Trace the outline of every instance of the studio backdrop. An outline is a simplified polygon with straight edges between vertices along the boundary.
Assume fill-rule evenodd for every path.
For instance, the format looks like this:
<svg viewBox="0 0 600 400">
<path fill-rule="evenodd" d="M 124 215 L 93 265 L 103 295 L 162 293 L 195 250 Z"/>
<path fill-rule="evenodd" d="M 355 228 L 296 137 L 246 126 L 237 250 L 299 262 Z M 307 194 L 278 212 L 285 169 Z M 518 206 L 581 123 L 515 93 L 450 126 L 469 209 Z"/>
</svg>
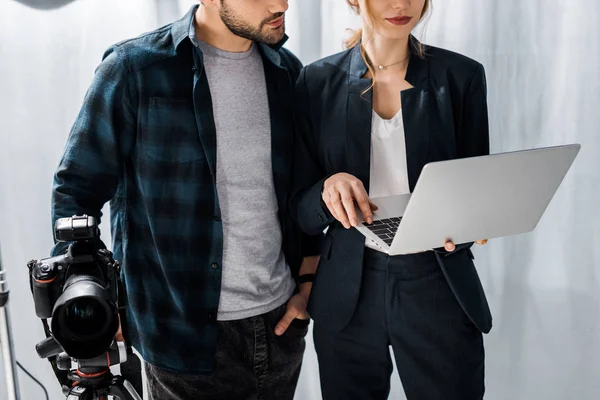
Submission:
<svg viewBox="0 0 600 400">
<path fill-rule="evenodd" d="M 475 249 L 476 262 L 494 315 L 494 329 L 485 337 L 487 360 L 487 400 L 555 400 L 600 398 L 600 185 L 600 3 L 596 0 L 561 1 L 543 0 L 433 0 L 433 12 L 424 29 L 417 34 L 426 43 L 463 53 L 483 63 L 487 71 L 492 152 L 497 152 L 577 142 L 583 149 L 535 232 L 494 241 Z M 180 18 L 195 0 L 2 0 L 0 10 L 0 245 L 11 291 L 10 307 L 17 359 L 48 387 L 52 400 L 64 398 L 47 362 L 38 358 L 33 347 L 43 338 L 43 330 L 35 314 L 27 280 L 26 261 L 46 256 L 51 248 L 50 197 L 53 173 L 58 164 L 67 136 L 104 50 L 113 43 L 153 29 Z M 287 23 L 290 39 L 287 45 L 305 64 L 341 50 L 347 28 L 356 27 L 359 21 L 347 8 L 344 0 L 291 0 Z M 309 332 L 305 360 L 297 394 L 299 400 L 320 400 L 317 362 Z M 43 392 L 19 370 L 23 400 L 43 399 Z M 391 398 L 404 399 L 400 380 L 394 374 Z M 6 400 L 4 376 L 0 375 L 0 400 Z M 107 217 L 101 230 L 109 243 Z"/>
</svg>

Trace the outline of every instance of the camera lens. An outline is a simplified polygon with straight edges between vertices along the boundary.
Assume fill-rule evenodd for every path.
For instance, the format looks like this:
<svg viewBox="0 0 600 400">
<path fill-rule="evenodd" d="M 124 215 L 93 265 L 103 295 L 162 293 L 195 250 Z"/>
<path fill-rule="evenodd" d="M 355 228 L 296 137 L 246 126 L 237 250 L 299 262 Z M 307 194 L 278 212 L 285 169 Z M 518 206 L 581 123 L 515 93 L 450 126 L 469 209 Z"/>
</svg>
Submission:
<svg viewBox="0 0 600 400">
<path fill-rule="evenodd" d="M 87 297 L 75 299 L 65 310 L 65 318 L 64 320 L 66 327 L 72 334 L 86 336 L 102 333 L 101 331 L 104 327 L 105 322 L 108 318 L 105 308 L 94 298 Z"/>
<path fill-rule="evenodd" d="M 54 337 L 68 355 L 77 359 L 90 359 L 102 355 L 111 344 L 118 329 L 118 310 L 115 302 L 97 277 L 80 273 L 71 275 L 67 280 L 64 292 L 56 302 L 52 315 L 51 327 Z"/>
</svg>

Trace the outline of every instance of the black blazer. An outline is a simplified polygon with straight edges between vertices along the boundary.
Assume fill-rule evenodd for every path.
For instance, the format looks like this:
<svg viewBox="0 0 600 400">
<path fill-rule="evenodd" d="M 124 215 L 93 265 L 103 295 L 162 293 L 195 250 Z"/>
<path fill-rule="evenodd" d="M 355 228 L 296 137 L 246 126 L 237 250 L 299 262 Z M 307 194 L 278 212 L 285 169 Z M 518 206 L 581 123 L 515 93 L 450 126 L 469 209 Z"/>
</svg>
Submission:
<svg viewBox="0 0 600 400">
<path fill-rule="evenodd" d="M 329 226 L 323 246 L 321 259 L 309 302 L 309 312 L 316 321 L 334 330 L 342 330 L 352 317 L 360 290 L 365 237 L 355 229 L 346 229 L 332 217 L 320 199 L 324 180 L 335 173 L 346 172 L 360 178 L 368 192 L 369 185 L 372 102 L 372 91 L 362 94 L 372 81 L 363 77 L 368 70 L 357 47 L 326 58 L 303 68 L 297 83 L 295 156 L 294 167 L 294 194 L 291 200 L 291 214 L 303 231 L 309 234 L 317 234 Z M 406 144 L 409 187 L 413 190 L 424 165 L 429 162 L 489 154 L 489 137 L 485 73 L 482 65 L 464 56 L 440 48 L 426 47 L 426 57 L 420 58 L 413 49 L 405 79 L 414 87 L 401 92 Z M 473 262 L 472 243 L 458 245 L 456 251 L 449 253 L 441 248 L 434 250 L 441 267 L 455 296 L 470 319 L 479 330 L 486 333 L 491 329 L 492 319 L 486 298 Z"/>
</svg>

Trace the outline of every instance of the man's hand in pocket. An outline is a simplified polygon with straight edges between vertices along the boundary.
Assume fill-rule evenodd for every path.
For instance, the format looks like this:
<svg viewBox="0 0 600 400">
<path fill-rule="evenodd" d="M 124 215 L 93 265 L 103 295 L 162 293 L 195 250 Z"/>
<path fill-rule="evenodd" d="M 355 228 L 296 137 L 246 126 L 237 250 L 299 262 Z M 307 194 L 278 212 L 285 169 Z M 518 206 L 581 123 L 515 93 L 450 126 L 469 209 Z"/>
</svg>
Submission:
<svg viewBox="0 0 600 400">
<path fill-rule="evenodd" d="M 305 320 L 310 318 L 306 311 L 307 305 L 307 300 L 305 296 L 301 294 L 296 294 L 288 301 L 287 305 L 287 309 L 285 314 L 278 323 L 275 329 L 275 334 L 279 336 L 283 335 L 290 325 L 294 319 L 300 319 Z"/>
</svg>

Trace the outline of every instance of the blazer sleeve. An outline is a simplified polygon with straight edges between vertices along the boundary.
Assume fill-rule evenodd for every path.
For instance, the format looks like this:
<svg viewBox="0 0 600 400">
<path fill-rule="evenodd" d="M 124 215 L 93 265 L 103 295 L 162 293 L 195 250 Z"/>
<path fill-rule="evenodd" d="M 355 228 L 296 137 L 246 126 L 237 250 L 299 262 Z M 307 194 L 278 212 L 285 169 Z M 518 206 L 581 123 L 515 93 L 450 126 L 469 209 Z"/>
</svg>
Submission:
<svg viewBox="0 0 600 400">
<path fill-rule="evenodd" d="M 462 123 L 457 135 L 458 157 L 462 158 L 486 155 L 490 154 L 489 143 L 489 129 L 487 99 L 487 88 L 485 71 L 483 66 L 479 64 L 473 75 L 467 85 L 463 99 L 462 114 Z"/>
<path fill-rule="evenodd" d="M 319 234 L 334 221 L 321 199 L 321 194 L 324 182 L 328 178 L 319 161 L 316 133 L 311 119 L 309 94 L 307 89 L 306 74 L 306 66 L 300 73 L 296 86 L 295 113 L 295 126 L 294 155 L 292 177 L 292 195 L 290 205 L 292 217 L 304 233 L 311 235 Z"/>
</svg>

